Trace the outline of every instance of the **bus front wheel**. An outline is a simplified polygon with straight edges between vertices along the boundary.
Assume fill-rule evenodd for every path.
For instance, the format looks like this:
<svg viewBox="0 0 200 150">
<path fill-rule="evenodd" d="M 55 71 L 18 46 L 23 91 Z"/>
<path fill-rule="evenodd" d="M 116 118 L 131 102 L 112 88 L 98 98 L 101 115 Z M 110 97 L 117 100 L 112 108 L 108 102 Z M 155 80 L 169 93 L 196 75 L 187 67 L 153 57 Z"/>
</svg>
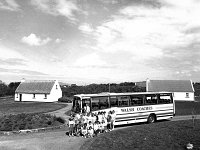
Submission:
<svg viewBox="0 0 200 150">
<path fill-rule="evenodd" d="M 147 120 L 148 123 L 154 123 L 156 121 L 156 117 L 155 114 L 150 114 Z"/>
</svg>

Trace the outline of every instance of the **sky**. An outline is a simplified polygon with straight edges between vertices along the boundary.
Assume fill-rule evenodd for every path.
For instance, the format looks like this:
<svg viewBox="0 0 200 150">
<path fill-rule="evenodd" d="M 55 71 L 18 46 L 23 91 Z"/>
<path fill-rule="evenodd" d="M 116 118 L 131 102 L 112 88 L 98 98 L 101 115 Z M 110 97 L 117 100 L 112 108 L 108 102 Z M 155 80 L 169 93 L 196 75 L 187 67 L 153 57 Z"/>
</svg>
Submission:
<svg viewBox="0 0 200 150">
<path fill-rule="evenodd" d="M 160 79 L 164 80 L 171 79 L 190 79 L 196 82 L 200 81 L 200 0 L 0 0 L 0 79 L 6 83 L 19 81 L 23 78 L 30 80 L 49 80 L 56 79 L 62 82 L 78 84 L 105 83 L 136 82 L 148 79 Z"/>
</svg>

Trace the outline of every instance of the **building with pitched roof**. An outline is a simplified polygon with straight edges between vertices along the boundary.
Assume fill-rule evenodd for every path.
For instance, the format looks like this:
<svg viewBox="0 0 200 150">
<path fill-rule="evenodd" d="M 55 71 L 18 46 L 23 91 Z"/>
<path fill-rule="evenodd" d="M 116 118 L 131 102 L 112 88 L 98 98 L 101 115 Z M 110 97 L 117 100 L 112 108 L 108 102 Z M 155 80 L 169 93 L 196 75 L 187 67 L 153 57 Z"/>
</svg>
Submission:
<svg viewBox="0 0 200 150">
<path fill-rule="evenodd" d="M 173 99 L 177 101 L 179 100 L 186 101 L 194 101 L 194 90 L 193 85 L 191 80 L 151 80 L 147 79 L 146 84 L 146 91 L 149 92 L 164 92 L 162 91 L 168 92 L 172 92 L 173 94 Z"/>
<path fill-rule="evenodd" d="M 59 98 L 62 97 L 62 91 L 59 84 L 57 80 L 36 80 L 32 81 L 22 81 L 18 87 L 15 92 L 15 101 L 29 101 L 46 102 L 51 102 L 58 101 Z"/>
</svg>

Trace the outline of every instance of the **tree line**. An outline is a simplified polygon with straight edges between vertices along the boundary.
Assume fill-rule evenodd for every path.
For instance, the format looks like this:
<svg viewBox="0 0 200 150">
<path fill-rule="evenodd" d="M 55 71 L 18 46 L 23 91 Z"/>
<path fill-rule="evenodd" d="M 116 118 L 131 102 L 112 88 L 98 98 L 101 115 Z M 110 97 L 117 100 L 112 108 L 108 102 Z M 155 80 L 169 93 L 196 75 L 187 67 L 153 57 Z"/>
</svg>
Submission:
<svg viewBox="0 0 200 150">
<path fill-rule="evenodd" d="M 61 86 L 62 91 L 63 93 L 63 97 L 70 97 L 77 94 L 92 94 L 106 92 L 122 93 L 125 92 L 145 92 L 146 90 L 146 88 L 135 85 L 135 83 L 131 82 L 123 82 L 125 83 L 115 84 L 117 83 L 107 84 L 93 84 L 82 86 L 73 85 L 69 86 Z"/>
<path fill-rule="evenodd" d="M 62 85 L 61 87 L 63 95 L 63 97 L 71 97 L 76 94 L 90 94 L 106 92 L 122 93 L 125 92 L 145 92 L 147 87 L 135 85 L 135 83 L 133 82 L 122 82 L 124 83 L 115 84 L 117 83 L 105 84 L 92 84 L 79 86 L 75 84 L 69 85 Z M 8 84 L 6 84 L 0 80 L 0 97 L 14 95 L 15 93 L 16 88 L 19 86 L 20 82 L 11 82 Z M 196 82 L 197 83 L 193 83 L 194 88 L 195 92 L 195 96 L 200 96 L 200 83 Z"/>
<path fill-rule="evenodd" d="M 8 85 L 3 82 L 0 80 L 0 97 L 14 95 L 15 93 L 16 88 L 19 86 L 20 82 L 12 82 L 8 84 Z"/>
</svg>

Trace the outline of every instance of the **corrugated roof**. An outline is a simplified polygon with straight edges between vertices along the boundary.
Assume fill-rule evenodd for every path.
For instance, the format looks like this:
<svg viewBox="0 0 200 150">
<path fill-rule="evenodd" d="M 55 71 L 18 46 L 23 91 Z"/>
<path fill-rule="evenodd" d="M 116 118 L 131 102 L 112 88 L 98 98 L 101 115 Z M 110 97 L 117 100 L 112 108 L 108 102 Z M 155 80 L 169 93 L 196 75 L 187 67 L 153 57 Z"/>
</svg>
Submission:
<svg viewBox="0 0 200 150">
<path fill-rule="evenodd" d="M 36 81 L 29 81 L 21 82 L 19 86 L 18 87 L 15 92 L 18 93 L 36 94 L 48 94 L 50 93 L 52 88 L 54 87 L 52 86 L 56 83 L 55 82 L 54 80 L 44 81 L 40 81 L 34 80 Z"/>
<path fill-rule="evenodd" d="M 193 87 L 193 85 L 192 85 L 190 80 L 149 80 L 147 84 L 148 84 L 148 91 L 151 92 L 159 92 L 163 91 L 172 92 L 194 92 Z"/>
</svg>

